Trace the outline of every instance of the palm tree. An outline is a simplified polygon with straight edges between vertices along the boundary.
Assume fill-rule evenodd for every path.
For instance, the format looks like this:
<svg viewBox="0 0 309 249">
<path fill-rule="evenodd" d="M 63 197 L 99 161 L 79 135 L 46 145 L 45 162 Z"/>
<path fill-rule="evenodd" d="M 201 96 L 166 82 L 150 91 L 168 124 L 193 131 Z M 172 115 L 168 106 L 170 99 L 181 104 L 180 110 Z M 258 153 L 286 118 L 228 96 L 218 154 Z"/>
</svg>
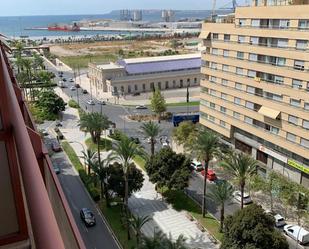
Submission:
<svg viewBox="0 0 309 249">
<path fill-rule="evenodd" d="M 32 83 L 32 60 L 30 59 L 23 59 L 23 67 L 26 71 L 27 79 L 27 83 L 30 84 Z M 32 101 L 33 97 L 32 92 L 32 89 L 31 86 L 29 91 L 30 93 L 30 98 Z"/>
<path fill-rule="evenodd" d="M 137 245 L 138 247 L 140 243 L 140 239 L 142 235 L 141 230 L 144 225 L 152 219 L 151 217 L 147 216 L 139 216 L 135 217 L 133 214 L 129 222 L 130 226 L 132 227 L 136 234 L 136 239 Z"/>
<path fill-rule="evenodd" d="M 233 176 L 236 181 L 237 181 L 240 188 L 241 194 L 241 209 L 243 209 L 243 199 L 244 191 L 247 179 L 251 177 L 256 171 L 256 160 L 251 157 L 250 155 L 242 153 L 232 152 L 225 158 L 225 159 L 222 163 L 223 168 L 231 175 Z"/>
<path fill-rule="evenodd" d="M 140 157 L 145 158 L 147 157 L 145 152 L 140 145 L 138 145 L 125 136 L 121 140 L 116 142 L 115 146 L 112 150 L 111 154 L 108 156 L 109 161 L 116 161 L 122 165 L 122 169 L 124 174 L 125 189 L 124 198 L 124 205 L 127 221 L 127 225 L 128 223 L 128 196 L 129 192 L 128 179 L 128 169 L 131 163 L 133 163 L 133 159 L 137 156 L 142 156 Z M 128 230 L 128 239 L 130 238 L 129 229 Z"/>
<path fill-rule="evenodd" d="M 186 240 L 186 239 L 183 234 L 179 235 L 175 242 L 174 243 L 170 234 L 169 238 L 166 238 L 163 243 L 164 244 L 164 248 L 169 249 L 187 249 L 187 248 L 184 244 Z"/>
<path fill-rule="evenodd" d="M 96 153 L 93 151 L 89 149 L 85 150 L 87 151 L 82 151 L 83 155 L 83 158 L 85 162 L 85 164 L 88 168 L 88 175 L 90 175 L 90 171 L 91 167 L 94 162 L 94 161 L 96 158 Z"/>
<path fill-rule="evenodd" d="M 220 232 L 224 231 L 223 230 L 224 214 L 225 211 L 224 208 L 225 203 L 231 199 L 232 197 L 233 189 L 231 185 L 226 181 L 224 181 L 219 184 L 215 185 L 215 186 L 212 190 L 207 196 L 215 202 L 221 206 L 220 211 Z"/>
<path fill-rule="evenodd" d="M 151 156 L 153 156 L 154 155 L 155 147 L 156 138 L 159 134 L 161 130 L 160 131 L 160 126 L 152 121 L 148 121 L 150 122 L 144 123 L 142 124 L 140 128 L 146 137 L 150 138 L 151 150 Z"/>
<path fill-rule="evenodd" d="M 201 130 L 198 135 L 196 140 L 192 147 L 192 151 L 196 153 L 198 159 L 204 162 L 204 173 L 205 171 L 204 178 L 203 198 L 202 211 L 203 216 L 204 218 L 207 211 L 206 208 L 206 197 L 207 187 L 206 182 L 209 163 L 213 158 L 219 155 L 220 155 L 220 146 L 219 137 L 215 134 L 212 132 L 208 130 Z"/>
<path fill-rule="evenodd" d="M 162 247 L 162 242 L 165 238 L 165 235 L 160 231 L 154 231 L 154 236 L 152 237 L 145 237 L 147 236 L 142 237 L 142 242 L 139 248 L 140 249 L 164 249 L 164 247 Z"/>
</svg>

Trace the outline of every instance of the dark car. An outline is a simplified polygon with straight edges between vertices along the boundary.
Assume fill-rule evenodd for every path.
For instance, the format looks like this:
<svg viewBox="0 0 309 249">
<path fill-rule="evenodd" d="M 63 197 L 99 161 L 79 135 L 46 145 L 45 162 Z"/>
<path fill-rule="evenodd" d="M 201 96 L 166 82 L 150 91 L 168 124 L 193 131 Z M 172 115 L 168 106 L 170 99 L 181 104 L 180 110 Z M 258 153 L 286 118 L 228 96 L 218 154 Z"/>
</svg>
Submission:
<svg viewBox="0 0 309 249">
<path fill-rule="evenodd" d="M 136 92 L 131 95 L 133 96 L 139 96 L 141 94 L 138 92 Z"/>
<path fill-rule="evenodd" d="M 62 123 L 60 121 L 56 121 L 56 122 L 55 126 L 58 127 L 62 127 Z"/>
<path fill-rule="evenodd" d="M 87 94 L 88 93 L 86 89 L 83 89 L 82 93 L 85 94 Z"/>
<path fill-rule="evenodd" d="M 139 138 L 135 137 L 130 137 L 130 140 L 134 142 L 136 144 L 140 144 L 140 142 Z"/>
<path fill-rule="evenodd" d="M 77 82 L 75 85 L 76 88 L 80 88 L 80 86 Z"/>
<path fill-rule="evenodd" d="M 58 165 L 54 163 L 53 166 L 54 171 L 56 174 L 60 174 L 61 172 L 61 170 Z"/>
<path fill-rule="evenodd" d="M 87 208 L 82 208 L 80 211 L 80 216 L 83 222 L 84 222 L 87 227 L 89 226 L 93 226 L 97 223 L 96 222 L 94 215 L 91 210 L 90 210 Z"/>
<path fill-rule="evenodd" d="M 63 78 L 62 81 L 65 82 L 68 80 L 65 78 Z"/>
<path fill-rule="evenodd" d="M 58 142 L 53 142 L 51 148 L 52 146 L 52 150 L 55 152 L 59 152 L 63 150 L 62 149 Z"/>
</svg>

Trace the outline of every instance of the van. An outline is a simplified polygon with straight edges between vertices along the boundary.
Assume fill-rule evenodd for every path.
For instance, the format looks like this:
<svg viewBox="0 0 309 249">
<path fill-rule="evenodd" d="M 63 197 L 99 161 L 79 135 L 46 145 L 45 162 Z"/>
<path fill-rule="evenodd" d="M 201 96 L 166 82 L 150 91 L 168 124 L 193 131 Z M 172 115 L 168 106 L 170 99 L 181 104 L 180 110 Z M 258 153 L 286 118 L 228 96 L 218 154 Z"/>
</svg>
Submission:
<svg viewBox="0 0 309 249">
<path fill-rule="evenodd" d="M 309 243 L 309 232 L 307 231 L 303 228 L 297 225 L 285 225 L 283 229 L 285 234 L 292 238 L 298 242 L 302 245 Z"/>
</svg>

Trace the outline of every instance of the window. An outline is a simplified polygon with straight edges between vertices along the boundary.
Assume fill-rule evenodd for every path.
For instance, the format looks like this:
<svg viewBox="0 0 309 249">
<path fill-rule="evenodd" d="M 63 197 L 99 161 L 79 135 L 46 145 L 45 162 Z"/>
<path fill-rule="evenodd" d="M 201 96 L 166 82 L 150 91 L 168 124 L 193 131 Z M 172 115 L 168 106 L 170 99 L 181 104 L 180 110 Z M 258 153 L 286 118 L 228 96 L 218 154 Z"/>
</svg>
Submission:
<svg viewBox="0 0 309 249">
<path fill-rule="evenodd" d="M 254 103 L 249 101 L 246 101 L 246 106 L 245 104 L 246 108 L 253 110 L 254 110 Z"/>
<path fill-rule="evenodd" d="M 264 97 L 270 99 L 278 101 L 282 101 L 283 98 L 282 95 L 279 95 L 268 92 L 265 91 L 264 93 Z"/>
<path fill-rule="evenodd" d="M 214 55 L 218 55 L 218 49 L 216 48 L 212 48 L 212 54 Z"/>
<path fill-rule="evenodd" d="M 223 50 L 223 55 L 224 57 L 228 57 L 229 55 L 229 50 Z"/>
<path fill-rule="evenodd" d="M 211 65 L 212 70 L 213 69 L 217 69 L 217 63 L 212 62 Z"/>
<path fill-rule="evenodd" d="M 290 20 L 286 19 L 282 19 L 281 21 L 280 19 L 279 26 L 281 28 L 288 28 L 290 24 Z"/>
<path fill-rule="evenodd" d="M 270 132 L 274 134 L 278 134 L 279 132 L 279 128 L 272 126 L 270 126 Z"/>
<path fill-rule="evenodd" d="M 249 56 L 249 60 L 253 61 L 257 61 L 258 56 L 259 55 L 250 53 Z"/>
<path fill-rule="evenodd" d="M 284 78 L 281 76 L 279 76 L 275 75 L 274 78 L 274 83 L 279 84 L 280 84 L 284 83 Z"/>
<path fill-rule="evenodd" d="M 124 91 L 124 86 L 121 86 L 121 92 L 123 95 Z"/>
<path fill-rule="evenodd" d="M 143 91 L 147 90 L 146 89 L 146 85 L 144 83 L 142 86 Z"/>
<path fill-rule="evenodd" d="M 239 26 L 244 26 L 246 21 L 246 19 L 239 19 Z"/>
<path fill-rule="evenodd" d="M 292 79 L 292 87 L 295 88 L 302 88 L 302 81 L 294 79 Z"/>
<path fill-rule="evenodd" d="M 183 87 L 183 80 L 181 78 L 180 83 L 180 87 Z"/>
<path fill-rule="evenodd" d="M 299 107 L 301 102 L 300 100 L 294 99 L 290 99 L 290 103 L 292 106 Z"/>
<path fill-rule="evenodd" d="M 236 69 L 236 74 L 241 75 L 243 75 L 243 69 L 238 67 Z"/>
<path fill-rule="evenodd" d="M 228 80 L 224 79 L 222 79 L 221 83 L 223 84 L 221 85 L 227 86 L 228 84 Z"/>
<path fill-rule="evenodd" d="M 251 22 L 251 26 L 254 27 L 259 27 L 260 25 L 260 19 L 252 19 Z"/>
<path fill-rule="evenodd" d="M 209 114 L 209 119 L 211 122 L 215 122 L 215 117 L 210 115 Z"/>
<path fill-rule="evenodd" d="M 256 76 L 256 71 L 252 70 L 248 70 L 248 77 L 253 78 L 257 77 Z"/>
<path fill-rule="evenodd" d="M 209 104 L 209 102 L 205 100 L 201 99 L 200 102 L 200 104 L 204 106 L 208 106 Z"/>
<path fill-rule="evenodd" d="M 220 120 L 220 125 L 224 127 L 226 126 L 226 123 L 224 121 Z"/>
<path fill-rule="evenodd" d="M 234 103 L 238 105 L 241 105 L 241 99 L 237 97 L 234 97 Z"/>
<path fill-rule="evenodd" d="M 235 83 L 235 87 L 236 89 L 241 90 L 242 88 L 242 84 L 240 83 Z"/>
<path fill-rule="evenodd" d="M 305 110 L 309 110 L 309 103 L 304 103 L 304 108 Z"/>
<path fill-rule="evenodd" d="M 295 60 L 294 63 L 294 69 L 302 71 L 304 71 L 304 63 L 306 62 L 299 60 Z"/>
<path fill-rule="evenodd" d="M 253 119 L 249 117 L 245 116 L 244 121 L 249 124 L 253 124 Z"/>
<path fill-rule="evenodd" d="M 295 135 L 291 133 L 287 132 L 286 137 L 288 141 L 295 142 L 296 140 L 296 135 Z"/>
<path fill-rule="evenodd" d="M 218 33 L 213 33 L 212 36 L 214 40 L 217 40 L 218 38 Z"/>
<path fill-rule="evenodd" d="M 234 111 L 233 113 L 233 117 L 237 119 L 240 119 L 241 115 L 240 113 Z"/>
<path fill-rule="evenodd" d="M 116 93 L 118 92 L 118 89 L 115 85 L 114 87 L 114 91 L 113 89 L 114 93 Z"/>
<path fill-rule="evenodd" d="M 255 94 L 255 87 L 247 86 L 247 92 L 253 94 Z"/>
<path fill-rule="evenodd" d="M 201 87 L 201 91 L 204 93 L 208 93 L 209 92 L 209 88 L 203 87 Z"/>
<path fill-rule="evenodd" d="M 131 85 L 128 85 L 128 93 L 131 93 Z"/>
<path fill-rule="evenodd" d="M 290 115 L 288 117 L 289 124 L 290 123 L 297 125 L 298 123 L 298 118 L 296 116 Z"/>
<path fill-rule="evenodd" d="M 245 41 L 245 36 L 238 36 L 238 42 L 240 43 L 244 43 Z"/>
<path fill-rule="evenodd" d="M 173 88 L 177 87 L 176 86 L 176 82 L 177 81 L 173 80 Z"/>
<path fill-rule="evenodd" d="M 230 41 L 230 35 L 228 34 L 224 34 L 224 41 Z"/>
<path fill-rule="evenodd" d="M 210 103 L 210 108 L 215 109 L 215 103 L 211 102 Z"/>
<path fill-rule="evenodd" d="M 187 85 L 191 84 L 190 83 L 190 78 L 188 78 L 187 81 L 188 84 Z"/>
<path fill-rule="evenodd" d="M 259 39 L 258 37 L 250 37 L 250 44 L 254 45 L 258 45 Z"/>
<path fill-rule="evenodd" d="M 158 82 L 158 89 L 162 90 L 161 89 L 161 82 Z"/>
<path fill-rule="evenodd" d="M 309 140 L 302 138 L 300 140 L 300 144 L 304 147 L 309 148 Z"/>
<path fill-rule="evenodd" d="M 197 82 L 197 78 L 194 78 L 194 84 L 198 83 Z"/>
<path fill-rule="evenodd" d="M 135 83 L 134 87 L 135 91 L 138 91 L 138 87 Z"/>
<path fill-rule="evenodd" d="M 299 20 L 299 21 L 298 25 L 299 29 L 308 29 L 309 27 L 309 20 Z"/>
<path fill-rule="evenodd" d="M 210 95 L 215 96 L 216 96 L 216 91 L 212 89 L 210 89 Z"/>
<path fill-rule="evenodd" d="M 307 47 L 307 41 L 305 40 L 296 40 L 296 49 L 306 49 Z"/>
<path fill-rule="evenodd" d="M 220 110 L 221 112 L 226 113 L 226 108 L 222 106 L 221 105 Z"/>
<path fill-rule="evenodd" d="M 226 100 L 227 98 L 227 94 L 223 93 L 221 93 L 221 99 L 222 99 Z"/>
<path fill-rule="evenodd" d="M 309 120 L 303 120 L 303 128 L 308 129 L 309 129 Z"/>
<path fill-rule="evenodd" d="M 217 80 L 217 78 L 213 76 L 210 77 L 210 82 L 214 82 L 214 84 Z"/>
<path fill-rule="evenodd" d="M 165 88 L 168 89 L 169 87 L 169 82 L 167 80 L 165 83 Z"/>
<path fill-rule="evenodd" d="M 278 41 L 277 46 L 280 47 L 287 47 L 288 45 L 288 39 L 278 39 Z"/>
<path fill-rule="evenodd" d="M 222 68 L 223 71 L 229 71 L 229 66 L 227 65 L 223 65 Z"/>
<path fill-rule="evenodd" d="M 286 61 L 286 59 L 281 57 L 276 57 L 276 61 L 275 59 L 276 63 L 275 64 L 279 66 L 284 66 Z"/>
<path fill-rule="evenodd" d="M 237 51 L 237 59 L 244 59 L 244 52 Z"/>
</svg>

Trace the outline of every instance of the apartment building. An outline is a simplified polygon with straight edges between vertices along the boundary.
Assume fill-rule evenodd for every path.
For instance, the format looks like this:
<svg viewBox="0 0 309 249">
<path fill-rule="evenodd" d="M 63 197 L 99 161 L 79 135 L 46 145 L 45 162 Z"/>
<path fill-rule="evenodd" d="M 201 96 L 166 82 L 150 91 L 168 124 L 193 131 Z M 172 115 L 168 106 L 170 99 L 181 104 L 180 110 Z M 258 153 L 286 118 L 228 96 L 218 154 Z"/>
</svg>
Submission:
<svg viewBox="0 0 309 249">
<path fill-rule="evenodd" d="M 200 81 L 201 74 L 200 70 L 201 64 L 201 54 L 187 54 L 185 55 L 161 56 L 118 60 L 116 63 L 113 63 L 97 65 L 92 63 L 89 64 L 89 76 L 91 85 L 95 88 L 97 92 L 108 92 L 115 96 L 119 96 L 129 94 L 145 92 L 150 92 L 155 88 L 163 90 L 177 88 L 183 88 L 189 86 L 198 86 Z"/>
<path fill-rule="evenodd" d="M 202 56 L 201 102 L 200 107 L 202 124 L 219 134 L 236 148 L 252 155 L 259 163 L 260 172 L 265 174 L 269 170 L 274 170 L 295 181 L 309 188 L 309 1 L 254 1 L 250 7 L 237 7 L 233 21 L 229 18 L 225 21 L 220 18 L 220 23 L 216 22 L 204 23 L 200 37 L 202 38 L 206 49 Z"/>
</svg>

